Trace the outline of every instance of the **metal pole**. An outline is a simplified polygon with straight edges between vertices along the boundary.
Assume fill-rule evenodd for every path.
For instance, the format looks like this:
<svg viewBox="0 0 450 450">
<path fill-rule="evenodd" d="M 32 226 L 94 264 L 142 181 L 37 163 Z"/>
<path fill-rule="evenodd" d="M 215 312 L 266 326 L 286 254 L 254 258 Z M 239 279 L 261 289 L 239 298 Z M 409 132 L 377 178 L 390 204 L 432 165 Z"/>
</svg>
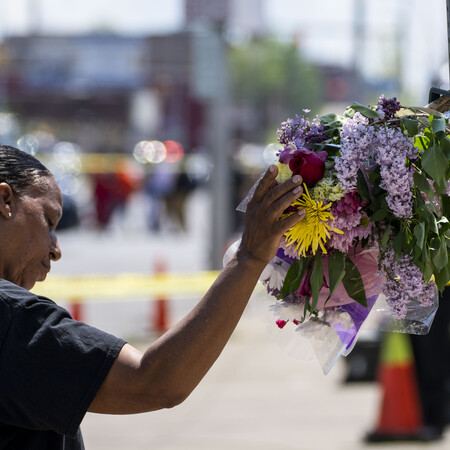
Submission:
<svg viewBox="0 0 450 450">
<path fill-rule="evenodd" d="M 229 150 L 230 134 L 229 111 L 229 100 L 228 71 L 225 44 L 221 29 L 217 27 L 214 31 L 218 44 L 218 62 L 220 69 L 217 74 L 219 78 L 216 94 L 210 104 L 210 145 L 212 149 L 214 164 L 212 175 L 212 197 L 213 201 L 211 263 L 211 268 L 216 270 L 222 268 L 222 260 L 226 244 L 231 232 L 230 211 L 231 203 L 230 196 L 231 184 Z"/>
<path fill-rule="evenodd" d="M 354 0 L 353 21 L 353 68 L 355 76 L 355 81 L 357 93 L 360 102 L 365 103 L 365 96 L 363 80 L 364 59 L 365 41 L 365 13 L 366 7 L 365 0 Z"/>
<path fill-rule="evenodd" d="M 449 71 L 449 83 L 450 81 L 450 0 L 447 0 L 446 5 L 447 3 L 447 28 L 448 46 L 448 53 Z"/>
</svg>

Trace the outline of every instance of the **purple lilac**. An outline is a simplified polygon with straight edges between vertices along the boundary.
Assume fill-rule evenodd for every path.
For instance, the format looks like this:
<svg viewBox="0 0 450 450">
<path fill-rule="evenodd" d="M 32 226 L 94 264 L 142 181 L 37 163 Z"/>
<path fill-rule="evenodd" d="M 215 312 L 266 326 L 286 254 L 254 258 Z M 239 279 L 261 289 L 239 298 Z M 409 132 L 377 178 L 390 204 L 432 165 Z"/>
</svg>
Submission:
<svg viewBox="0 0 450 450">
<path fill-rule="evenodd" d="M 396 97 L 394 97 L 390 99 L 386 99 L 384 95 L 382 94 L 378 103 L 378 110 L 383 112 L 384 114 L 384 119 L 385 121 L 389 120 L 393 118 L 396 112 L 398 112 L 401 108 L 401 106 Z"/>
<path fill-rule="evenodd" d="M 411 299 L 415 298 L 424 306 L 431 306 L 435 292 L 435 286 L 433 282 L 425 283 L 424 279 L 419 269 L 413 262 L 411 256 L 407 255 L 402 255 L 397 263 L 395 259 L 395 252 L 391 249 L 387 249 L 381 256 L 381 272 L 386 278 L 386 282 L 382 292 L 386 296 L 388 305 L 391 307 L 394 317 L 399 318 L 405 318 L 408 311 L 408 305 Z"/>
<path fill-rule="evenodd" d="M 352 118 L 347 120 L 343 125 L 341 133 L 341 156 L 336 158 L 335 165 L 339 182 L 344 192 L 350 192 L 356 190 L 357 180 L 357 175 L 360 165 L 371 155 L 371 147 L 374 137 L 374 132 L 372 127 L 367 127 L 369 120 L 357 112 Z"/>
<path fill-rule="evenodd" d="M 356 189 L 357 181 L 357 175 L 359 168 L 366 164 L 371 155 L 380 166 L 382 179 L 380 186 L 388 192 L 387 199 L 388 206 L 398 218 L 409 218 L 412 214 L 412 194 L 413 178 L 411 170 L 405 165 L 406 159 L 417 159 L 417 150 L 414 146 L 412 140 L 403 135 L 399 129 L 382 127 L 378 131 L 368 125 L 368 120 L 356 112 L 352 119 L 347 120 L 344 124 L 341 133 L 341 156 L 337 158 L 335 166 L 339 183 L 345 192 L 350 192 Z"/>
<path fill-rule="evenodd" d="M 401 218 L 408 218 L 412 216 L 412 188 L 414 184 L 412 171 L 405 164 L 406 158 L 411 159 L 418 158 L 417 150 L 414 146 L 412 140 L 403 135 L 399 129 L 393 128 L 382 128 L 376 132 L 374 152 L 375 156 L 375 161 L 380 165 L 382 181 L 379 186 L 388 192 L 386 200 L 389 207 L 396 217 Z"/>
<path fill-rule="evenodd" d="M 287 119 L 285 122 L 281 123 L 281 128 L 277 130 L 278 137 L 278 141 L 282 144 L 288 145 L 294 143 L 297 147 L 301 147 L 305 144 L 305 140 L 304 136 L 310 129 L 310 125 L 309 121 L 305 116 L 295 115 L 295 119 Z"/>
<path fill-rule="evenodd" d="M 317 115 L 311 122 L 311 124 L 308 118 L 302 115 L 296 115 L 294 119 L 288 119 L 281 124 L 281 128 L 277 130 L 278 140 L 281 144 L 288 145 L 293 144 L 298 148 L 305 146 L 308 143 L 319 143 L 327 139 L 324 126 Z"/>
<path fill-rule="evenodd" d="M 316 115 L 312 122 L 311 121 L 310 129 L 305 136 L 305 141 L 310 144 L 314 143 L 318 143 L 322 142 L 329 137 L 325 134 L 325 128 L 317 115 Z"/>
</svg>

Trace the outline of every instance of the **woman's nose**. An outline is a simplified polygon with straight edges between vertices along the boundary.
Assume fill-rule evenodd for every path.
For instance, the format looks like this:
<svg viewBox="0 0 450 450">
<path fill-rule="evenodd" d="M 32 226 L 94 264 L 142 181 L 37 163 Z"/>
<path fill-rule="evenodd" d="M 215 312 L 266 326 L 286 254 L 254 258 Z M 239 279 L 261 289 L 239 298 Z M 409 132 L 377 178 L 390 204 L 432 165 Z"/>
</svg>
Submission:
<svg viewBox="0 0 450 450">
<path fill-rule="evenodd" d="M 52 232 L 52 237 L 50 249 L 50 259 L 53 261 L 57 261 L 61 258 L 62 254 L 56 235 L 56 233 Z"/>
</svg>

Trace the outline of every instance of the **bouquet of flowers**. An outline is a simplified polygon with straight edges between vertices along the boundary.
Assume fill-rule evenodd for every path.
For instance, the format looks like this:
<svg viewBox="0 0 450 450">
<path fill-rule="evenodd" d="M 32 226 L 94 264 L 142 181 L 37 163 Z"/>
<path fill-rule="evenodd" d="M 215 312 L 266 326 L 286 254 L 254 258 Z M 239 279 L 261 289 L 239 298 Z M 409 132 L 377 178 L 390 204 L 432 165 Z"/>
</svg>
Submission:
<svg viewBox="0 0 450 450">
<path fill-rule="evenodd" d="M 422 108 L 403 108 L 396 98 L 388 99 L 381 95 L 377 106 L 369 107 L 356 103 L 347 108 L 343 115 L 329 114 L 309 120 L 305 113 L 282 123 L 277 133 L 280 146 L 277 156 L 278 175 L 277 182 L 281 183 L 297 173 L 303 177 L 304 194 L 283 213 L 288 215 L 305 208 L 306 216 L 285 234 L 276 257 L 269 263 L 260 280 L 272 299 L 271 309 L 279 329 L 293 329 L 310 342 L 325 372 L 329 371 L 339 356 L 350 352 L 360 329 L 372 309 L 393 319 L 389 326 L 396 331 L 421 334 L 428 331 L 437 308 L 438 291 L 442 291 L 450 278 L 450 225 L 447 218 L 450 214 L 450 191 L 448 181 L 450 173 L 450 142 L 445 115 Z"/>
</svg>

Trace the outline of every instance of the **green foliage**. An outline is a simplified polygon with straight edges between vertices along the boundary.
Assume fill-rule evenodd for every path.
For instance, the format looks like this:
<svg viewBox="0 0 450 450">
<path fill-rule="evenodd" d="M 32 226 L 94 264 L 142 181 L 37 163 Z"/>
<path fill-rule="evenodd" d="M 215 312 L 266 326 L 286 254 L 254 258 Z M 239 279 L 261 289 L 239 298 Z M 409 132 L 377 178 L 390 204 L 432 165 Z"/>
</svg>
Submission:
<svg viewBox="0 0 450 450">
<path fill-rule="evenodd" d="M 339 284 L 345 276 L 345 262 L 346 256 L 343 252 L 336 251 L 329 255 L 328 260 L 329 289 L 329 294 L 327 298 L 325 304 L 331 297 L 331 296 Z"/>
<path fill-rule="evenodd" d="M 320 291 L 323 285 L 323 255 L 318 252 L 314 258 L 314 264 L 313 269 L 311 275 L 311 280 L 312 300 L 311 309 L 313 312 L 316 308 L 318 302 Z"/>
<path fill-rule="evenodd" d="M 294 260 L 289 269 L 285 278 L 280 297 L 281 300 L 299 289 L 299 287 L 307 269 L 309 260 L 308 258 L 302 258 Z"/>
<path fill-rule="evenodd" d="M 357 267 L 347 255 L 345 261 L 345 273 L 342 282 L 347 293 L 351 298 L 363 306 L 367 307 L 367 303 L 364 285 L 362 279 L 361 275 Z"/>
<path fill-rule="evenodd" d="M 373 109 L 356 102 L 349 107 L 355 111 L 359 112 L 361 114 L 365 117 L 371 119 L 379 119 L 382 115 L 377 111 Z"/>
<path fill-rule="evenodd" d="M 315 110 L 320 106 L 320 80 L 313 65 L 304 58 L 298 48 L 292 44 L 265 38 L 246 43 L 229 47 L 229 60 L 233 101 L 237 105 L 251 111 L 258 124 L 251 126 L 254 132 L 262 133 L 266 130 L 273 128 L 273 123 L 280 123 L 280 117 L 293 117 L 298 111 L 299 105 L 305 105 L 308 109 Z M 251 136 L 255 139 L 259 136 Z"/>
</svg>

